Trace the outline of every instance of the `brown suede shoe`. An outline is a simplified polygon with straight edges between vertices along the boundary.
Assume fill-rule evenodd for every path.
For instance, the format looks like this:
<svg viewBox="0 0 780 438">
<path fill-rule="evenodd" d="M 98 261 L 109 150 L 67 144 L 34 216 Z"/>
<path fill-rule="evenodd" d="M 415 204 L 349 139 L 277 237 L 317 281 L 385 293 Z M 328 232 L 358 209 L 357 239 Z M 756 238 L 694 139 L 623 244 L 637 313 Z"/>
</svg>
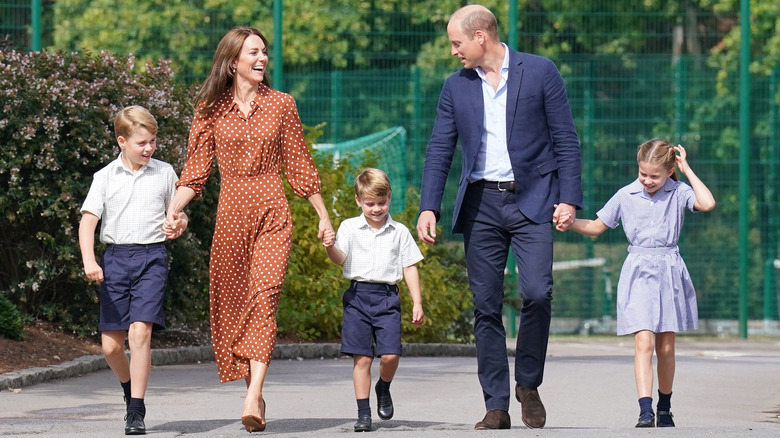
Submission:
<svg viewBox="0 0 780 438">
<path fill-rule="evenodd" d="M 499 429 L 511 429 L 511 422 L 510 417 L 507 411 L 493 409 L 495 410 L 488 410 L 482 421 L 476 423 L 475 428 L 476 430 Z"/>
<path fill-rule="evenodd" d="M 525 425 L 530 428 L 543 428 L 546 422 L 546 411 L 538 393 L 537 389 L 529 389 L 517 384 L 516 387 L 516 398 L 521 403 L 522 413 L 522 420 Z"/>
</svg>

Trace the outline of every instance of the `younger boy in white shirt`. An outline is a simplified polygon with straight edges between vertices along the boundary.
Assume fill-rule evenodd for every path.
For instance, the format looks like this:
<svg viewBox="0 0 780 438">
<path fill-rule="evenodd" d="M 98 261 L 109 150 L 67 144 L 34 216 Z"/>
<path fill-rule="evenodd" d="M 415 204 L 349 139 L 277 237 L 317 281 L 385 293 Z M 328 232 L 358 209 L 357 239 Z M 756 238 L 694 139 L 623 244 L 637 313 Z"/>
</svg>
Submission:
<svg viewBox="0 0 780 438">
<path fill-rule="evenodd" d="M 334 243 L 331 235 L 325 237 L 327 255 L 335 264 L 343 264 L 343 275 L 352 282 L 342 298 L 344 308 L 341 353 L 353 356 L 353 378 L 358 408 L 358 420 L 354 427 L 355 432 L 371 431 L 371 413 L 369 400 L 371 377 L 370 373 L 373 356 L 380 356 L 379 378 L 375 387 L 379 417 L 385 421 L 393 417 L 394 410 L 389 387 L 397 369 L 401 353 L 401 318 L 397 282 L 404 278 L 413 301 L 412 322 L 419 327 L 424 317 L 418 273 L 415 265 L 423 256 L 407 228 L 390 217 L 389 210 L 391 195 L 390 181 L 385 173 L 377 169 L 367 168 L 355 180 L 355 201 L 362 210 L 361 216 L 344 220 L 339 227 Z"/>
</svg>

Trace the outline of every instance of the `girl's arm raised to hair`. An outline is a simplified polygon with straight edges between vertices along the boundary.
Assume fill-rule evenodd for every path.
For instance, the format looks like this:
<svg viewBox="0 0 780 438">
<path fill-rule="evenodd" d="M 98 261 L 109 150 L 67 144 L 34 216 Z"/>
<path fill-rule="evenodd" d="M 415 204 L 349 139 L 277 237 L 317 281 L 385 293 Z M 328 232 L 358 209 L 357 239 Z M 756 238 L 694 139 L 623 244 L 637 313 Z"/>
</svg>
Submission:
<svg viewBox="0 0 780 438">
<path fill-rule="evenodd" d="M 686 151 L 680 144 L 675 148 L 679 153 L 676 159 L 676 163 L 679 169 L 687 178 L 696 196 L 694 207 L 697 211 L 710 211 L 715 208 L 716 202 L 712 194 L 708 188 L 698 177 L 693 171 L 686 159 Z"/>
<path fill-rule="evenodd" d="M 584 235 L 593 236 L 597 236 L 601 234 L 609 228 L 601 221 L 602 220 L 598 218 L 594 220 L 582 219 L 575 219 L 574 223 L 570 225 L 569 229 Z"/>
</svg>

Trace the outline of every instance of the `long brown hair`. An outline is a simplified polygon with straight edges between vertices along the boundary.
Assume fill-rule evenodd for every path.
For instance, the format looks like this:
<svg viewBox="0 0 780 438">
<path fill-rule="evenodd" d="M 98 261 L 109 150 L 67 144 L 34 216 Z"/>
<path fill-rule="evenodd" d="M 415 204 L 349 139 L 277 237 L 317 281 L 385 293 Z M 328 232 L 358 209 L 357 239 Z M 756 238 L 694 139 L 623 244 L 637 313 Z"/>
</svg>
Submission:
<svg viewBox="0 0 780 438">
<path fill-rule="evenodd" d="M 678 178 L 675 167 L 676 159 L 676 155 L 674 147 L 670 142 L 662 139 L 655 138 L 644 143 L 639 146 L 637 152 L 637 161 L 656 166 L 663 166 L 665 170 L 673 169 L 674 171 L 670 177 L 677 182 Z"/>
<path fill-rule="evenodd" d="M 210 71 L 197 93 L 194 100 L 194 104 L 201 112 L 205 112 L 212 108 L 226 88 L 232 87 L 233 82 L 233 72 L 231 72 L 231 63 L 238 58 L 245 40 L 252 35 L 259 36 L 267 48 L 269 43 L 260 31 L 253 27 L 245 26 L 240 26 L 232 29 L 225 34 L 219 43 L 214 55 Z M 263 78 L 262 83 L 270 88 L 270 82 L 266 73 Z"/>
</svg>

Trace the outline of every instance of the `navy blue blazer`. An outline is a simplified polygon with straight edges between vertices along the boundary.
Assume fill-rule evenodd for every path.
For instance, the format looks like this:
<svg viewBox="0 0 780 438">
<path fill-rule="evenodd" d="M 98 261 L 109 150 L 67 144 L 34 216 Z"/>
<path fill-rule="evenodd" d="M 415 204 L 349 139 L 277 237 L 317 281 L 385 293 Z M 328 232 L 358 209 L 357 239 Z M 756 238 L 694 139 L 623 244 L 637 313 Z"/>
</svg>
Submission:
<svg viewBox="0 0 780 438">
<path fill-rule="evenodd" d="M 555 204 L 566 203 L 582 209 L 581 162 L 580 146 L 563 80 L 553 62 L 546 58 L 510 49 L 506 110 L 508 151 L 514 175 L 516 201 L 521 212 L 532 221 L 538 223 L 551 222 Z M 484 127 L 484 109 L 481 80 L 474 69 L 462 69 L 447 78 L 440 95 L 434 127 L 427 150 L 422 179 L 420 211 L 432 210 L 439 221 L 443 193 L 458 139 L 462 142 L 463 166 L 454 208 L 452 232 L 461 233 L 460 211 L 468 183 L 467 178 L 474 169 Z"/>
</svg>

